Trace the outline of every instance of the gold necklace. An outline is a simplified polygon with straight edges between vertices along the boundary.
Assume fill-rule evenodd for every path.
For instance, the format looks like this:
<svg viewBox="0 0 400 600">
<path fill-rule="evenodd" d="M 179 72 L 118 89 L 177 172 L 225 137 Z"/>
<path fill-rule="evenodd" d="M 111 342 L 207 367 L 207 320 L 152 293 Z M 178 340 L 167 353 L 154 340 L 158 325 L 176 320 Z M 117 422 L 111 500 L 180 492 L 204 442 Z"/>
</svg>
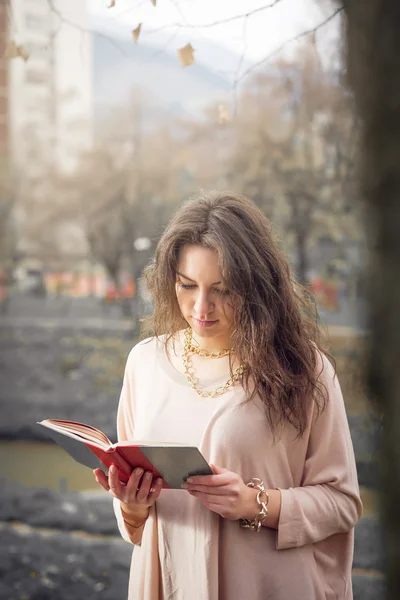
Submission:
<svg viewBox="0 0 400 600">
<path fill-rule="evenodd" d="M 187 328 L 184 332 L 184 349 L 182 357 L 183 361 L 185 375 L 192 389 L 201 397 L 212 397 L 220 396 L 234 386 L 241 377 L 244 371 L 243 366 L 238 367 L 224 385 L 221 385 L 212 391 L 208 391 L 200 389 L 197 384 L 194 375 L 194 370 L 191 358 L 192 353 L 209 358 L 217 358 L 224 357 L 232 351 L 230 350 L 224 350 L 217 352 L 210 352 L 201 349 L 193 345 L 192 340 L 192 332 L 191 328 Z"/>
<path fill-rule="evenodd" d="M 235 353 L 233 349 L 225 349 L 215 352 L 210 352 L 197 346 L 193 344 L 192 330 L 190 327 L 184 330 L 185 346 L 191 354 L 196 354 L 203 357 L 212 359 L 225 357 L 231 353 Z"/>
</svg>

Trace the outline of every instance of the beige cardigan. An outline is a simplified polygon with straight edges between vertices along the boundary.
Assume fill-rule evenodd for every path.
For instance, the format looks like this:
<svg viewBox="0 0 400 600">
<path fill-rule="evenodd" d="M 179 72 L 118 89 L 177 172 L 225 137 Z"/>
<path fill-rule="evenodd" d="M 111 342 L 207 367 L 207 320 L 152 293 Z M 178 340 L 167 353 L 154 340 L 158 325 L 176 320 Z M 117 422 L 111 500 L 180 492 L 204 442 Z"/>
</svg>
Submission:
<svg viewBox="0 0 400 600">
<path fill-rule="evenodd" d="M 326 356 L 319 357 L 318 373 L 323 363 L 322 379 L 330 394 L 326 410 L 316 419 L 311 409 L 307 431 L 299 441 L 290 427 L 274 445 L 261 401 L 257 399 L 243 406 L 244 389 L 238 386 L 218 398 L 200 398 L 188 385 L 185 378 L 169 362 L 162 345 L 153 338 L 135 345 L 128 358 L 117 418 L 119 440 L 140 439 L 196 444 L 208 461 L 240 474 L 245 482 L 256 476 L 263 479 L 267 488 L 279 488 L 283 496 L 278 531 L 263 526 L 259 534 L 240 528 L 238 522 L 226 520 L 205 508 L 201 502 L 182 490 L 163 490 L 143 528 L 132 539 L 124 525 L 118 500 L 114 500 L 114 509 L 122 536 L 127 542 L 137 541 L 132 558 L 128 600 L 299 600 L 348 600 L 352 598 L 351 571 L 353 552 L 353 529 L 362 512 L 353 450 L 340 385 Z M 209 381 L 210 390 L 219 382 Z"/>
</svg>

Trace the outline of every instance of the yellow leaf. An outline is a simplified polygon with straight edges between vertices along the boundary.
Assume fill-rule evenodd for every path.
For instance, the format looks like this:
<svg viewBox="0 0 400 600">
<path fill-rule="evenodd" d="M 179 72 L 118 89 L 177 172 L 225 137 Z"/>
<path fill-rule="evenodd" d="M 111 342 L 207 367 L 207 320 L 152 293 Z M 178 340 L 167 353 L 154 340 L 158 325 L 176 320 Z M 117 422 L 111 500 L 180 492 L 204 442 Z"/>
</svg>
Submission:
<svg viewBox="0 0 400 600">
<path fill-rule="evenodd" d="M 179 57 L 182 67 L 185 67 L 190 65 L 194 63 L 194 50 L 190 43 L 185 46 L 179 49 L 178 48 L 178 53 Z"/>
<path fill-rule="evenodd" d="M 218 107 L 218 120 L 220 124 L 224 124 L 230 121 L 230 115 L 228 110 L 227 107 L 222 104 L 221 103 Z"/>
<path fill-rule="evenodd" d="M 116 0 L 110 0 L 110 3 L 107 8 L 112 8 L 114 7 L 116 2 L 114 1 Z"/>
<path fill-rule="evenodd" d="M 132 34 L 135 45 L 136 44 L 138 40 L 140 34 L 142 23 L 139 23 L 137 27 L 132 31 Z"/>
<path fill-rule="evenodd" d="M 5 56 L 10 59 L 15 58 L 21 57 L 25 62 L 29 59 L 29 54 L 23 46 L 19 45 L 17 45 L 15 41 L 10 41 L 6 47 Z"/>
</svg>

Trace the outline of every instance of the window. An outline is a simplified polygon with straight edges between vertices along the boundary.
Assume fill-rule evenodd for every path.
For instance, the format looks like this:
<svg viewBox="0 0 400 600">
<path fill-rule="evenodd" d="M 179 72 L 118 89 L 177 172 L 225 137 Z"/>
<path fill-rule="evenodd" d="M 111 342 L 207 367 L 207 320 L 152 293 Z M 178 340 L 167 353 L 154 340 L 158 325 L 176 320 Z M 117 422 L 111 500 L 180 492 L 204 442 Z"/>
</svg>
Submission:
<svg viewBox="0 0 400 600">
<path fill-rule="evenodd" d="M 40 32 L 47 31 L 50 26 L 50 19 L 46 19 L 45 17 L 29 13 L 28 12 L 25 16 L 25 25 L 27 30 L 34 32 L 38 31 Z"/>
<path fill-rule="evenodd" d="M 48 83 L 49 79 L 47 74 L 43 71 L 35 69 L 30 68 L 26 73 L 25 78 L 26 78 L 26 82 L 35 84 L 39 84 Z"/>
<path fill-rule="evenodd" d="M 30 58 L 49 58 L 51 54 L 49 47 L 48 47 L 44 44 L 40 44 L 36 42 L 30 42 L 27 44 L 27 48 L 30 54 Z"/>
</svg>

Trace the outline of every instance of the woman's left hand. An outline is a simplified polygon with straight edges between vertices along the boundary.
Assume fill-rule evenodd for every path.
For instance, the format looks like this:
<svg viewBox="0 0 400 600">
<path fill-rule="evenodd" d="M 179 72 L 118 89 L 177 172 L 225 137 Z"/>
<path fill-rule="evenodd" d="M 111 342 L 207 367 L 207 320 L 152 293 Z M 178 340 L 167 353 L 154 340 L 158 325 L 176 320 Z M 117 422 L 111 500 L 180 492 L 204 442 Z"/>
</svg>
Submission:
<svg viewBox="0 0 400 600">
<path fill-rule="evenodd" d="M 182 488 L 187 490 L 191 495 L 200 499 L 207 508 L 217 513 L 222 517 L 231 520 L 237 520 L 243 518 L 253 518 L 257 511 L 257 503 L 256 499 L 257 493 L 254 489 L 248 487 L 239 475 L 226 469 L 211 465 L 215 475 L 194 476 L 188 479 L 186 483 L 182 485 Z"/>
</svg>

